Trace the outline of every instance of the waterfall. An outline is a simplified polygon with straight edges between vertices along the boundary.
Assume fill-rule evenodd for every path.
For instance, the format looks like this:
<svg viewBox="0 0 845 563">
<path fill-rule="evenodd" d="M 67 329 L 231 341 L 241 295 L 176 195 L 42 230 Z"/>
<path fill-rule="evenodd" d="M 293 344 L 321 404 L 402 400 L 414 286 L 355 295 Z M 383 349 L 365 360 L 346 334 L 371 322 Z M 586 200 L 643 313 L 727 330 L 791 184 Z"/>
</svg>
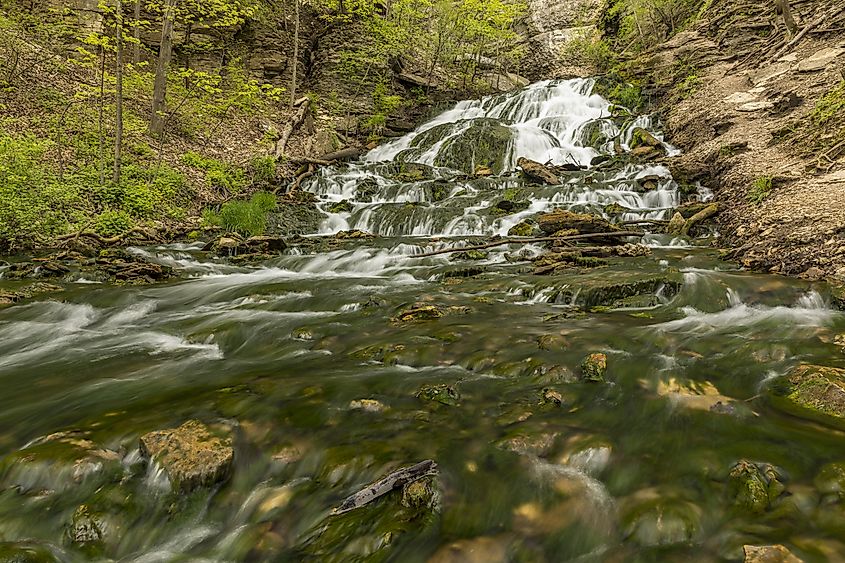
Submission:
<svg viewBox="0 0 845 563">
<path fill-rule="evenodd" d="M 320 234 L 356 229 L 384 236 L 430 236 L 505 235 L 518 223 L 543 211 L 560 208 L 591 212 L 615 220 L 664 219 L 680 201 L 678 188 L 666 166 L 639 164 L 595 167 L 596 157 L 629 151 L 634 128 L 647 129 L 662 142 L 669 155 L 677 151 L 663 141 L 649 116 L 617 117 L 610 102 L 593 92 L 594 81 L 589 78 L 559 81 L 543 81 L 513 92 L 459 103 L 409 133 L 371 150 L 362 161 L 341 167 L 326 167 L 304 187 L 321 198 L 320 208 L 327 216 L 321 225 Z M 572 166 L 574 171 L 563 176 L 559 186 L 534 186 L 519 176 L 515 162 L 522 157 L 543 163 Z M 652 182 L 644 189 L 644 178 Z"/>
</svg>

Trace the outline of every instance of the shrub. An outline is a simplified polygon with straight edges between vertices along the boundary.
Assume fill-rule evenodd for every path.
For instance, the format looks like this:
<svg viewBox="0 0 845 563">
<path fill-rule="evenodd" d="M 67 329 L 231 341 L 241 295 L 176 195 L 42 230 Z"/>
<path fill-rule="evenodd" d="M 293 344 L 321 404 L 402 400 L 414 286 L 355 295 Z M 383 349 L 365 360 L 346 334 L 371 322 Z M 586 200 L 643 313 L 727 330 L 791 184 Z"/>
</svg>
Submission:
<svg viewBox="0 0 845 563">
<path fill-rule="evenodd" d="M 754 181 L 747 195 L 749 202 L 759 206 L 764 200 L 768 198 L 771 193 L 773 186 L 773 177 L 760 177 Z"/>
<path fill-rule="evenodd" d="M 96 218 L 94 229 L 98 234 L 108 237 L 112 237 L 120 235 L 128 231 L 134 226 L 134 222 L 127 212 L 121 211 L 110 210 L 102 213 Z"/>
<path fill-rule="evenodd" d="M 276 208 L 276 199 L 273 194 L 266 192 L 257 192 L 247 201 L 234 201 L 224 204 L 218 213 L 207 209 L 203 214 L 203 218 L 206 223 L 218 226 L 229 232 L 234 232 L 246 236 L 255 236 L 263 234 L 266 229 L 267 213 Z"/>
<path fill-rule="evenodd" d="M 190 151 L 182 155 L 181 159 L 183 163 L 194 168 L 205 172 L 205 182 L 207 187 L 230 194 L 237 194 L 248 185 L 246 175 L 243 169 L 213 158 L 204 156 L 192 151 Z"/>
</svg>

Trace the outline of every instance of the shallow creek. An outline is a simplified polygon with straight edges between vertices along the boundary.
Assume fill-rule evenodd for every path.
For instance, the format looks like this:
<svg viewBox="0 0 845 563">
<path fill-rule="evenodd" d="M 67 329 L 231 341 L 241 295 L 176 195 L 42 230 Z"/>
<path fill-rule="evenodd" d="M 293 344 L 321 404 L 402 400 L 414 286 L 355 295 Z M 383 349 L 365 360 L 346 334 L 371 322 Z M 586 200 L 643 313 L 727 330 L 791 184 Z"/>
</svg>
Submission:
<svg viewBox="0 0 845 563">
<path fill-rule="evenodd" d="M 67 282 L 61 296 L 0 310 L 0 543 L 0 550 L 29 549 L 44 560 L 195 561 L 738 561 L 744 544 L 785 544 L 807 561 L 845 561 L 845 504 L 818 488 L 818 476 L 824 465 L 845 460 L 843 433 L 774 411 L 765 398 L 768 382 L 802 362 L 844 367 L 845 315 L 833 309 L 825 286 L 740 271 L 702 241 L 647 235 L 652 254 L 550 276 L 534 276 L 526 259 L 543 251 L 540 246 L 503 246 L 480 256 L 414 258 L 416 254 L 501 234 L 540 211 L 562 207 L 603 214 L 614 220 L 666 219 L 685 196 L 663 166 L 624 164 L 573 171 L 559 187 L 530 186 L 508 174 L 518 157 L 585 165 L 617 146 L 626 151 L 634 127 L 657 128 L 648 118 L 612 119 L 609 103 L 591 92 L 590 80 L 536 84 L 516 94 L 457 105 L 408 136 L 376 149 L 362 162 L 323 171 L 305 188 L 321 197 L 323 235 L 356 228 L 381 236 L 297 247 L 257 265 L 237 265 L 200 251 L 201 243 L 131 250 L 180 271 L 181 281 L 138 288 Z M 189 493 L 174 492 L 160 472 L 140 461 L 138 438 L 148 432 L 180 425 L 189 418 L 234 426 L 234 467 L 229 481 Z M 436 505 L 412 516 L 396 492 L 341 516 L 330 515 L 344 498 L 391 471 L 429 458 L 438 462 Z M 785 489 L 762 511 L 737 506 L 729 473 L 741 459 L 773 470 Z M 67 540 L 68 525 L 82 504 L 98 516 L 104 544 L 93 553 L 74 548 Z M 578 381 L 582 359 L 594 351 L 607 354 L 606 382 Z M 446 312 L 441 318 L 415 322 L 396 321 L 399 312 L 421 301 Z M 444 403 L 417 398 L 421 386 L 450 384 L 456 395 Z M 78 449 L 48 446 L 56 432 L 68 432 Z M 637 180 L 653 177 L 658 186 L 643 192 Z M 102 454 L 80 464 L 79 449 Z M 496 207 L 506 192 L 515 209 Z M 479 167 L 488 167 L 494 176 L 476 177 Z"/>
</svg>

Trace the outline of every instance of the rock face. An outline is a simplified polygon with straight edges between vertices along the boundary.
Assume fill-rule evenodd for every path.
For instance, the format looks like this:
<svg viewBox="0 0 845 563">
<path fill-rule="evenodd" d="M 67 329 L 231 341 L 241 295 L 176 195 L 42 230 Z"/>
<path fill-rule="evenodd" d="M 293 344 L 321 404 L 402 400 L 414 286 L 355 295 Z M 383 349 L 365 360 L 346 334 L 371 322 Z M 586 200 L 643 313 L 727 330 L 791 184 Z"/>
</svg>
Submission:
<svg viewBox="0 0 845 563">
<path fill-rule="evenodd" d="M 794 415 L 845 429 L 845 369 L 814 365 L 801 365 L 794 368 L 783 377 L 775 381 L 770 390 L 770 398 L 774 407 Z"/>
<path fill-rule="evenodd" d="M 227 479 L 230 473 L 234 455 L 229 432 L 222 436 L 215 435 L 207 426 L 196 420 L 190 420 L 177 428 L 152 432 L 140 437 L 140 450 L 143 457 L 156 462 L 164 469 L 175 489 L 189 491 L 198 487 L 210 485 Z"/>
<path fill-rule="evenodd" d="M 602 0 L 528 0 L 528 15 L 526 19 L 526 28 L 523 32 L 527 39 L 528 47 L 525 52 L 530 53 L 523 62 L 522 66 L 526 74 L 534 80 L 551 76 L 584 76 L 591 74 L 584 69 L 573 67 L 569 61 L 571 57 L 566 56 L 567 45 L 571 40 L 596 33 L 595 26 L 603 5 Z"/>
</svg>

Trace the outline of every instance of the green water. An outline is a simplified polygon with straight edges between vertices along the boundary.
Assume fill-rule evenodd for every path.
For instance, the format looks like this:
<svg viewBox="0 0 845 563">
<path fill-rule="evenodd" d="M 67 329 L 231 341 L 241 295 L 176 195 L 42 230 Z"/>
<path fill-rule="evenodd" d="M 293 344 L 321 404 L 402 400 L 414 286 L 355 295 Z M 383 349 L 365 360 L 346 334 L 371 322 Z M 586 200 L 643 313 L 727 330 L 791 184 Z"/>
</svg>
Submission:
<svg viewBox="0 0 845 563">
<path fill-rule="evenodd" d="M 552 277 L 531 276 L 524 263 L 509 264 L 494 252 L 479 276 L 445 282 L 442 273 L 472 265 L 439 258 L 416 259 L 406 256 L 421 239 L 356 243 L 325 253 L 284 256 L 254 267 L 231 267 L 191 249 L 149 249 L 152 259 L 181 264 L 190 279 L 164 285 L 125 288 L 72 284 L 57 298 L 15 306 L 0 312 L 0 447 L 3 481 L 0 497 L 0 540 L 45 546 L 60 560 L 108 559 L 126 561 L 425 560 L 610 561 L 738 560 L 743 544 L 787 543 L 809 561 L 842 560 L 845 506 L 815 489 L 814 480 L 823 464 L 844 459 L 841 433 L 777 413 L 760 396 L 769 378 L 800 362 L 843 365 L 843 350 L 833 339 L 845 326 L 845 316 L 824 306 L 824 290 L 798 281 L 739 272 L 704 249 L 666 249 L 591 271 Z M 229 482 L 184 496 L 161 489 L 137 456 L 138 437 L 147 431 L 176 426 L 190 418 L 235 425 L 235 469 Z M 392 470 L 427 458 L 438 462 L 439 508 L 418 516 L 399 506 L 397 492 L 341 517 L 329 516 L 342 499 Z M 548 301 L 563 289 L 645 277 L 683 280 L 679 294 L 648 308 L 591 311 Z M 760 515 L 735 508 L 727 476 L 739 459 L 775 465 L 787 490 Z M 117 455 L 98 469 L 74 473 L 75 456 L 62 449 L 25 449 L 29 441 L 63 430 Z M 75 510 L 85 503 L 106 521 L 102 551 L 89 555 L 69 546 L 64 535 Z M 728 413 L 698 408 L 665 388 L 713 389 L 733 404 Z M 608 355 L 607 383 L 565 382 L 591 351 Z M 462 309 L 432 321 L 399 323 L 390 320 L 415 301 Z M 451 384 L 461 396 L 456 406 L 422 401 L 414 395 L 425 384 Z M 357 399 L 377 399 L 386 410 L 371 413 L 349 405 Z M 548 387 L 560 393 L 562 405 L 542 400 Z M 448 558 L 473 548 L 483 559 Z"/>
</svg>

